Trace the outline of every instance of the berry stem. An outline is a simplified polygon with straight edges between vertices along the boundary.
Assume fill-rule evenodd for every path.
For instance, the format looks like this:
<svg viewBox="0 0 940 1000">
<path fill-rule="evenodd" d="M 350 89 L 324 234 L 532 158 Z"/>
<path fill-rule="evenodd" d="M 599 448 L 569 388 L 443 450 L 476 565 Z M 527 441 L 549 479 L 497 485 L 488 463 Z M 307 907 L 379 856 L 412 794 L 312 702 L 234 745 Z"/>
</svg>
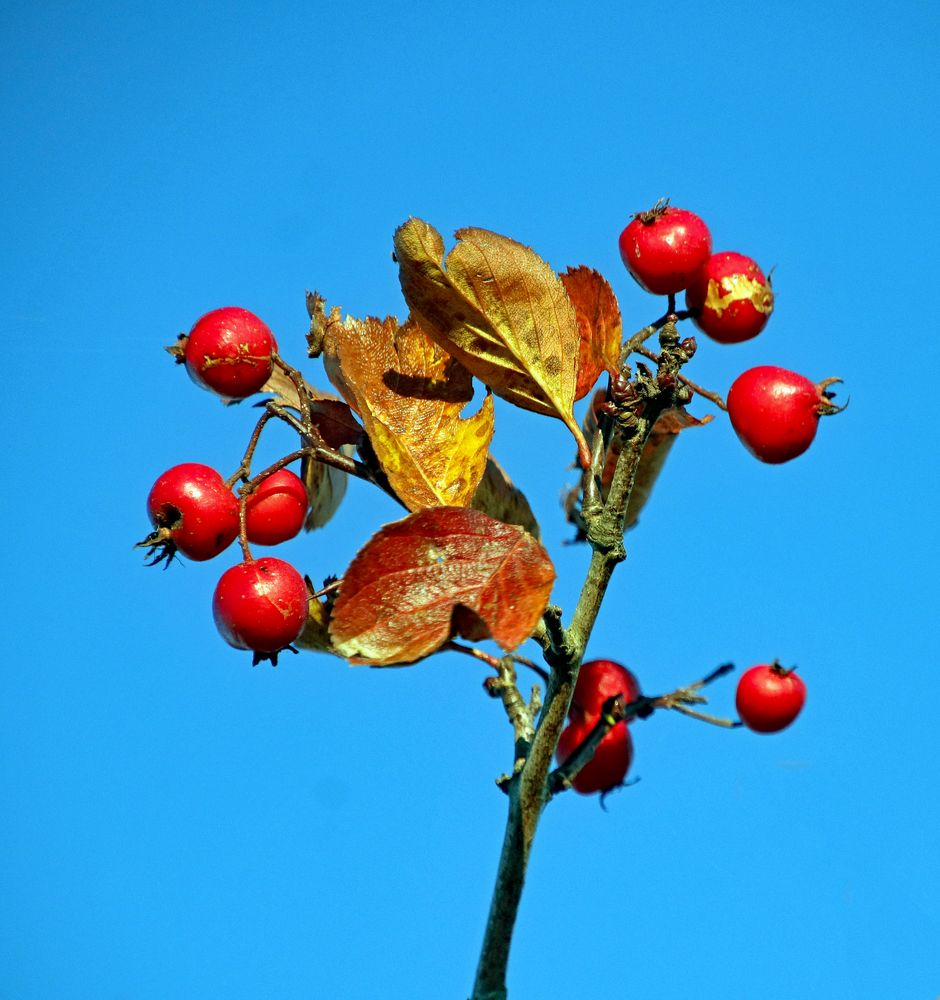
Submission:
<svg viewBox="0 0 940 1000">
<path fill-rule="evenodd" d="M 677 379 L 695 393 L 710 401 L 722 410 L 727 412 L 727 405 L 721 395 L 699 385 L 680 373 Z M 658 363 L 661 359 L 661 355 L 641 345 L 637 345 L 633 350 L 652 361 Z"/>
<path fill-rule="evenodd" d="M 690 318 L 693 314 L 688 310 L 677 311 L 669 310 L 650 324 L 636 332 L 624 342 L 621 351 L 621 362 L 625 361 L 631 353 L 636 352 L 637 348 L 657 333 L 659 329 L 671 320 L 675 322 Z"/>
<path fill-rule="evenodd" d="M 658 709 L 671 709 L 698 720 L 724 728 L 738 728 L 741 723 L 688 708 L 689 703 L 698 704 L 705 703 L 706 699 L 698 693 L 700 689 L 733 670 L 733 664 L 727 663 L 717 668 L 703 679 L 664 695 L 655 697 L 642 696 L 626 704 L 622 695 L 617 695 L 604 702 L 598 722 L 565 762 L 549 775 L 548 782 L 551 796 L 569 788 L 577 775 L 592 759 L 597 747 L 611 729 L 622 721 L 628 722 L 635 718 L 647 719 Z"/>
</svg>

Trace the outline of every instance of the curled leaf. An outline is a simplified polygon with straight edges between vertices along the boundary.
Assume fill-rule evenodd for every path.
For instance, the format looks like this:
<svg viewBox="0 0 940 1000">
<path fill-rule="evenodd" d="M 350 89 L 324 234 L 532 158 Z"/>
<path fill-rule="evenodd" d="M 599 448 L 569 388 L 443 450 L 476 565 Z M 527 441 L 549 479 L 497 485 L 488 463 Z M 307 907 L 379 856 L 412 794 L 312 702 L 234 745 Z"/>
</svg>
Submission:
<svg viewBox="0 0 940 1000">
<path fill-rule="evenodd" d="M 625 528 L 630 529 L 636 525 L 678 434 L 689 427 L 703 426 L 713 419 L 713 415 L 707 415 L 700 421 L 681 408 L 673 408 L 663 412 L 654 426 L 641 454 L 625 518 Z M 608 447 L 600 482 L 602 501 L 606 500 L 623 444 L 615 433 Z M 585 416 L 583 424 L 585 436 L 592 439 L 597 429 L 596 407 L 605 400 L 605 392 L 598 390 Z M 568 492 L 563 504 L 569 521 L 579 525 L 579 502 L 581 489 L 579 485 Z"/>
<path fill-rule="evenodd" d="M 538 523 L 525 496 L 511 481 L 503 468 L 490 456 L 487 461 L 485 471 L 472 500 L 472 507 L 508 524 L 515 524 L 525 529 L 536 539 L 540 538 L 540 531 Z"/>
<path fill-rule="evenodd" d="M 362 419 L 372 449 L 395 494 L 410 511 L 436 506 L 468 506 L 483 474 L 494 425 L 493 400 L 488 394 L 477 413 L 465 419 L 460 414 L 472 397 L 472 375 L 410 320 L 400 326 L 394 317 L 339 320 L 336 312 L 322 319 L 322 349 L 327 375 Z"/>
<path fill-rule="evenodd" d="M 533 250 L 508 238 L 483 229 L 469 228 L 457 231 L 458 244 L 447 254 L 445 271 L 443 241 L 438 231 L 423 221 L 412 217 L 396 231 L 394 243 L 403 294 L 414 318 L 431 338 L 500 396 L 522 408 L 562 419 L 575 437 L 583 463 L 589 461 L 589 453 L 572 411 L 577 382 L 580 335 L 575 310 L 558 275 Z"/>
<path fill-rule="evenodd" d="M 714 418 L 711 413 L 698 420 L 682 408 L 674 408 L 664 411 L 655 424 L 643 449 L 626 514 L 625 525 L 628 529 L 635 526 L 642 510 L 645 506 L 674 443 L 681 432 L 687 428 L 704 426 Z"/>
<path fill-rule="evenodd" d="M 324 443 L 331 448 L 339 449 L 346 445 L 357 446 L 362 439 L 363 427 L 356 421 L 350 406 L 340 400 L 326 397 L 312 400 L 310 407 L 311 420 L 317 428 Z"/>
<path fill-rule="evenodd" d="M 555 573 L 547 552 L 533 537 L 518 526 L 509 525 L 468 508 L 440 507 L 421 511 L 382 528 L 357 554 L 343 577 L 329 627 L 333 647 L 351 662 L 382 666 L 411 663 L 434 652 L 455 635 L 467 633 L 473 639 L 492 637 L 504 650 L 512 650 L 531 635 L 548 602 Z"/>
<path fill-rule="evenodd" d="M 335 513 L 345 495 L 348 483 L 348 477 L 346 473 L 334 467 L 305 457 L 301 465 L 301 477 L 306 485 L 309 501 L 309 507 L 304 526 L 308 532 L 325 526 Z M 337 450 L 348 456 L 352 456 L 353 448 L 348 445 L 344 445 Z"/>
<path fill-rule="evenodd" d="M 560 278 L 575 309 L 580 338 L 578 371 L 575 399 L 581 399 L 593 388 L 602 372 L 616 373 L 619 368 L 622 333 L 622 322 L 617 300 L 608 282 L 595 270 L 582 266 L 568 269 Z"/>
</svg>

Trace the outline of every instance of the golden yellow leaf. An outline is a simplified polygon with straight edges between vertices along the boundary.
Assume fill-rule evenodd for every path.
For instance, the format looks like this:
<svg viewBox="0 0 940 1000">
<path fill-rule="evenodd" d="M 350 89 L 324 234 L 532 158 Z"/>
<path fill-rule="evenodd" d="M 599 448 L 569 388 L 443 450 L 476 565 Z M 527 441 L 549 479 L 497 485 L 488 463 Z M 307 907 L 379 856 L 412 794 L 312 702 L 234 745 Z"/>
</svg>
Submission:
<svg viewBox="0 0 940 1000">
<path fill-rule="evenodd" d="M 411 512 L 434 506 L 468 506 L 482 477 L 494 428 L 493 399 L 488 393 L 478 413 L 464 419 L 460 414 L 472 397 L 472 377 L 466 369 L 425 334 L 412 319 L 400 326 L 392 316 L 383 321 L 373 318 L 336 320 L 335 311 L 332 319 L 322 318 L 324 363 L 329 378 L 361 418 L 375 455 L 397 496 Z"/>
<path fill-rule="evenodd" d="M 561 419 L 576 438 L 582 463 L 589 463 L 589 452 L 572 411 L 577 386 L 580 336 L 575 310 L 558 275 L 530 248 L 487 230 L 470 228 L 457 231 L 457 244 L 444 261 L 444 246 L 440 233 L 423 221 L 412 217 L 396 231 L 394 243 L 403 293 L 413 316 L 429 336 L 497 394 L 520 407 Z"/>
</svg>

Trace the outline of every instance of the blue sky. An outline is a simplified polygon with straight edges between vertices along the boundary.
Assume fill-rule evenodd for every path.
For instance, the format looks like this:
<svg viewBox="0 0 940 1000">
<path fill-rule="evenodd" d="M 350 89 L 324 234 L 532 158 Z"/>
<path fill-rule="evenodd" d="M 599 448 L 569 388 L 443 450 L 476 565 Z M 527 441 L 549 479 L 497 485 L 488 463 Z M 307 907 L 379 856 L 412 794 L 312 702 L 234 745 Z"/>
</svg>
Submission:
<svg viewBox="0 0 940 1000">
<path fill-rule="evenodd" d="M 248 407 L 225 410 L 176 371 L 160 348 L 211 307 L 237 303 L 265 317 L 290 361 L 303 364 L 307 287 L 357 315 L 402 313 L 390 235 L 407 216 L 420 215 L 446 234 L 465 224 L 492 228 L 533 246 L 558 269 L 584 262 L 609 276 L 631 331 L 662 311 L 622 271 L 616 237 L 631 215 L 665 195 L 708 221 L 718 250 L 737 249 L 776 269 L 777 311 L 760 339 L 730 348 L 704 342 L 689 374 L 724 393 L 739 371 L 764 362 L 844 379 L 852 404 L 798 461 L 775 469 L 753 461 L 722 419 L 678 442 L 604 607 L 589 653 L 626 661 L 651 691 L 671 689 L 730 659 L 743 668 L 776 656 L 800 667 L 810 694 L 799 723 L 773 739 L 659 716 L 635 727 L 637 783 L 608 803 L 566 794 L 550 806 L 539 832 L 510 967 L 511 1000 L 548 997 L 930 999 L 940 995 L 936 679 L 937 476 L 932 386 L 939 358 L 931 313 L 937 294 L 935 7 L 926 3 L 730 6 L 691 4 L 182 4 L 6 3 L 0 16 L 3 325 L 11 352 L 2 367 L 6 465 L 2 505 L 9 565 L 0 739 L 0 995 L 11 1000 L 462 997 L 469 992 L 501 840 L 505 803 L 492 780 L 510 765 L 511 732 L 471 661 L 442 655 L 407 671 L 372 671 L 311 654 L 259 669 L 219 640 L 209 605 L 217 575 L 238 557 L 147 571 L 130 545 L 147 531 L 143 499 L 159 472 L 183 460 L 234 468 L 254 420 Z M 572 449 L 562 425 L 498 405 L 495 453 L 531 498 L 559 571 L 556 600 L 570 610 L 586 563 L 558 514 Z M 339 571 L 395 508 L 356 484 L 328 530 L 290 543 L 283 553 L 315 578 Z M 715 686 L 714 710 L 732 712 L 734 681 Z"/>
</svg>

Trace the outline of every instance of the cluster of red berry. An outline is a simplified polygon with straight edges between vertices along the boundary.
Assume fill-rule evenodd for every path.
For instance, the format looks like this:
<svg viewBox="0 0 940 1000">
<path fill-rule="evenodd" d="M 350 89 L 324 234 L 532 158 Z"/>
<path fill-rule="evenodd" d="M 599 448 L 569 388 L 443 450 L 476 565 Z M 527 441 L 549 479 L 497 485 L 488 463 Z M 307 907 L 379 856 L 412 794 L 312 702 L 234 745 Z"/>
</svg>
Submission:
<svg viewBox="0 0 940 1000">
<path fill-rule="evenodd" d="M 569 712 L 569 723 L 560 736 L 556 754 L 559 765 L 563 766 L 589 739 L 611 699 L 621 696 L 626 706 L 643 698 L 638 680 L 631 671 L 615 660 L 599 659 L 584 662 L 580 669 Z M 790 725 L 800 713 L 806 698 L 806 685 L 794 671 L 775 663 L 752 666 L 740 677 L 736 694 L 736 706 L 742 724 L 757 733 L 776 733 Z M 617 722 L 602 736 L 591 757 L 571 780 L 572 787 L 581 794 L 605 793 L 623 785 L 634 756 L 633 743 L 628 725 L 637 715 L 630 716 Z"/>
<path fill-rule="evenodd" d="M 170 468 L 157 479 L 149 494 L 146 507 L 154 530 L 141 544 L 149 549 L 154 563 L 171 561 L 177 552 L 196 562 L 217 557 L 242 533 L 244 560 L 224 573 L 216 586 L 213 602 L 214 619 L 223 638 L 235 648 L 253 650 L 256 659 L 272 658 L 297 639 L 307 618 L 309 595 L 307 583 L 298 571 L 286 561 L 272 557 L 252 558 L 247 543 L 269 546 L 285 542 L 299 533 L 307 516 L 308 496 L 303 480 L 285 466 L 260 476 L 237 495 L 234 491 L 238 481 L 245 478 L 241 468 L 227 482 L 217 470 L 199 463 L 184 463 Z M 199 319 L 181 345 L 182 359 L 192 380 L 226 399 L 242 399 L 260 390 L 272 375 L 277 346 L 271 331 L 257 316 L 244 309 L 229 307 L 212 311 Z"/>
<path fill-rule="evenodd" d="M 569 712 L 569 724 L 561 734 L 556 753 L 558 763 L 562 766 L 585 741 L 600 720 L 605 702 L 619 694 L 627 705 L 641 696 L 639 681 L 627 668 L 612 660 L 599 659 L 584 662 L 580 669 Z M 620 720 L 605 734 L 596 748 L 593 756 L 572 779 L 572 788 L 583 794 L 609 791 L 623 783 L 633 758 L 633 741 L 625 720 Z"/>
<path fill-rule="evenodd" d="M 754 259 L 736 252 L 712 253 L 712 239 L 708 227 L 697 214 L 661 202 L 650 211 L 637 214 L 619 236 L 620 253 L 626 268 L 642 288 L 654 294 L 670 296 L 671 308 L 676 294 L 685 289 L 686 308 L 694 323 L 710 338 L 724 344 L 739 343 L 757 336 L 764 328 L 773 310 L 774 298 L 770 283 Z M 820 416 L 839 412 L 827 388 L 840 380 L 831 378 L 816 384 L 801 374 L 776 366 L 757 366 L 739 375 L 728 393 L 727 407 L 732 426 L 745 447 L 759 460 L 776 465 L 790 460 L 807 451 L 815 436 Z"/>
</svg>

